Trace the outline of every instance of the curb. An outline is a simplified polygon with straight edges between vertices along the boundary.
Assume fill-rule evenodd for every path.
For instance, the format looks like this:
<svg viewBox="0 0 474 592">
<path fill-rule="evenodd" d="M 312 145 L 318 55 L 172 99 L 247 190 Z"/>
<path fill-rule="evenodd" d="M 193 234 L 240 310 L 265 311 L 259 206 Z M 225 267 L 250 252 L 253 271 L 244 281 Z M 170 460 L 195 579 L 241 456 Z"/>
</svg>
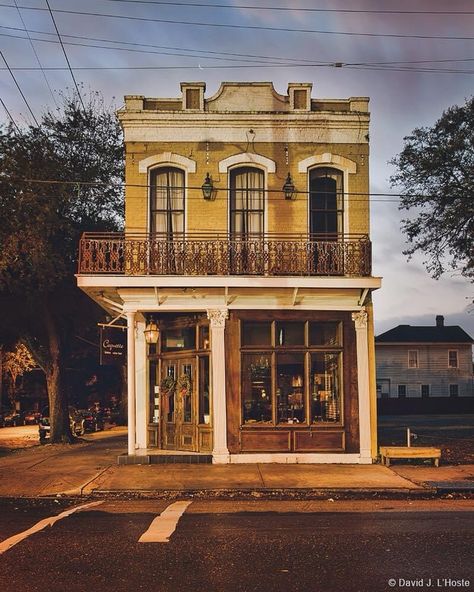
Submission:
<svg viewBox="0 0 474 592">
<path fill-rule="evenodd" d="M 314 500 L 323 499 L 344 500 L 351 499 L 355 500 L 370 499 L 407 499 L 411 498 L 430 499 L 437 497 L 437 490 L 433 488 L 407 489 L 344 489 L 314 488 L 287 488 L 283 489 L 269 488 L 261 488 L 257 489 L 185 489 L 151 490 L 94 490 L 88 493 L 87 497 L 93 498 L 130 499 L 171 499 L 234 500 Z"/>
</svg>

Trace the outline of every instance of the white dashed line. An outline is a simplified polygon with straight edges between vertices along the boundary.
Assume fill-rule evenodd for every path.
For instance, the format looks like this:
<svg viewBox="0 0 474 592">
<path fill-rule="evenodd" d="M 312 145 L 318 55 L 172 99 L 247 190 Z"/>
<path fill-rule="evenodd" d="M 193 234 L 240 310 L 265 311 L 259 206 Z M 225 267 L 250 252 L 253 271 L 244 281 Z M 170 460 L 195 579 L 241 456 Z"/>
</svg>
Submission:
<svg viewBox="0 0 474 592">
<path fill-rule="evenodd" d="M 169 538 L 176 529 L 179 520 L 184 513 L 186 509 L 192 502 L 190 501 L 178 501 L 169 506 L 158 516 L 154 519 L 145 533 L 143 533 L 138 542 L 143 543 L 164 543 L 169 542 Z"/>
<path fill-rule="evenodd" d="M 29 529 L 13 536 L 1 542 L 0 543 L 0 554 L 5 552 L 26 538 L 35 533 L 40 531 L 49 526 L 53 526 L 58 521 L 69 516 L 74 513 L 103 503 L 102 501 L 96 501 L 71 508 L 55 516 L 49 517 L 42 520 Z"/>
</svg>

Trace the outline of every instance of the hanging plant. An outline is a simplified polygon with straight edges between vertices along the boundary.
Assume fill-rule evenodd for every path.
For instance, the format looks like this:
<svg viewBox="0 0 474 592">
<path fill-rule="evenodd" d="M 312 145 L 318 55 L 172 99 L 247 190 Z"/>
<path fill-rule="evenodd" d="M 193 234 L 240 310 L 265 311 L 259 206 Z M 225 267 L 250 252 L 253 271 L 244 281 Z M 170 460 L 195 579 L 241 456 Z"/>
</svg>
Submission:
<svg viewBox="0 0 474 592">
<path fill-rule="evenodd" d="M 162 379 L 160 386 L 163 392 L 168 393 L 174 391 L 176 387 L 176 383 L 175 379 L 171 376 L 168 376 Z"/>
<path fill-rule="evenodd" d="M 190 377 L 186 374 L 182 374 L 178 379 L 176 385 L 179 393 L 183 396 L 191 392 L 192 386 Z"/>
</svg>

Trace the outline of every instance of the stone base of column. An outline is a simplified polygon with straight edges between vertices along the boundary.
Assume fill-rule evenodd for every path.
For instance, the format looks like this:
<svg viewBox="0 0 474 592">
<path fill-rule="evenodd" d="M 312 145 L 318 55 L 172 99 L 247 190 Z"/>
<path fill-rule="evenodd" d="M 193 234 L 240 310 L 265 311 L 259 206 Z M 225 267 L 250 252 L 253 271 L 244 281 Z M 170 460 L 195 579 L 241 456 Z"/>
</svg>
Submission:
<svg viewBox="0 0 474 592">
<path fill-rule="evenodd" d="M 374 462 L 373 461 L 370 450 L 361 450 L 360 455 L 360 464 L 371 464 Z"/>
<path fill-rule="evenodd" d="M 229 464 L 230 462 L 230 455 L 228 451 L 213 451 L 212 456 L 212 463 L 215 464 Z"/>
</svg>

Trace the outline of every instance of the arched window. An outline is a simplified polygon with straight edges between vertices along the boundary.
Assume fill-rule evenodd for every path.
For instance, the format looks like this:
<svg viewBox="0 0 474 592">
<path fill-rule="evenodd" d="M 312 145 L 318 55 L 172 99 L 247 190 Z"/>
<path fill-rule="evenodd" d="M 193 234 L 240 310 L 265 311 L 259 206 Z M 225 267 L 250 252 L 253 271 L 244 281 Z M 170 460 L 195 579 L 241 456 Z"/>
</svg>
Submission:
<svg viewBox="0 0 474 592">
<path fill-rule="evenodd" d="M 184 233 L 184 223 L 185 205 L 184 201 L 185 193 L 185 177 L 184 172 L 180 169 L 169 167 L 153 169 L 150 174 L 150 231 L 152 234 L 163 235 L 170 239 L 177 234 Z"/>
<path fill-rule="evenodd" d="M 264 180 L 264 173 L 260 169 L 246 166 L 233 169 L 230 172 L 230 233 L 245 237 L 264 233 L 264 207 L 265 203 Z"/>
<path fill-rule="evenodd" d="M 309 232 L 313 235 L 322 235 L 328 239 L 337 239 L 337 236 L 343 233 L 343 206 L 344 202 L 343 183 L 343 173 L 339 170 L 327 167 L 323 167 L 310 170 L 309 187 Z"/>
</svg>

